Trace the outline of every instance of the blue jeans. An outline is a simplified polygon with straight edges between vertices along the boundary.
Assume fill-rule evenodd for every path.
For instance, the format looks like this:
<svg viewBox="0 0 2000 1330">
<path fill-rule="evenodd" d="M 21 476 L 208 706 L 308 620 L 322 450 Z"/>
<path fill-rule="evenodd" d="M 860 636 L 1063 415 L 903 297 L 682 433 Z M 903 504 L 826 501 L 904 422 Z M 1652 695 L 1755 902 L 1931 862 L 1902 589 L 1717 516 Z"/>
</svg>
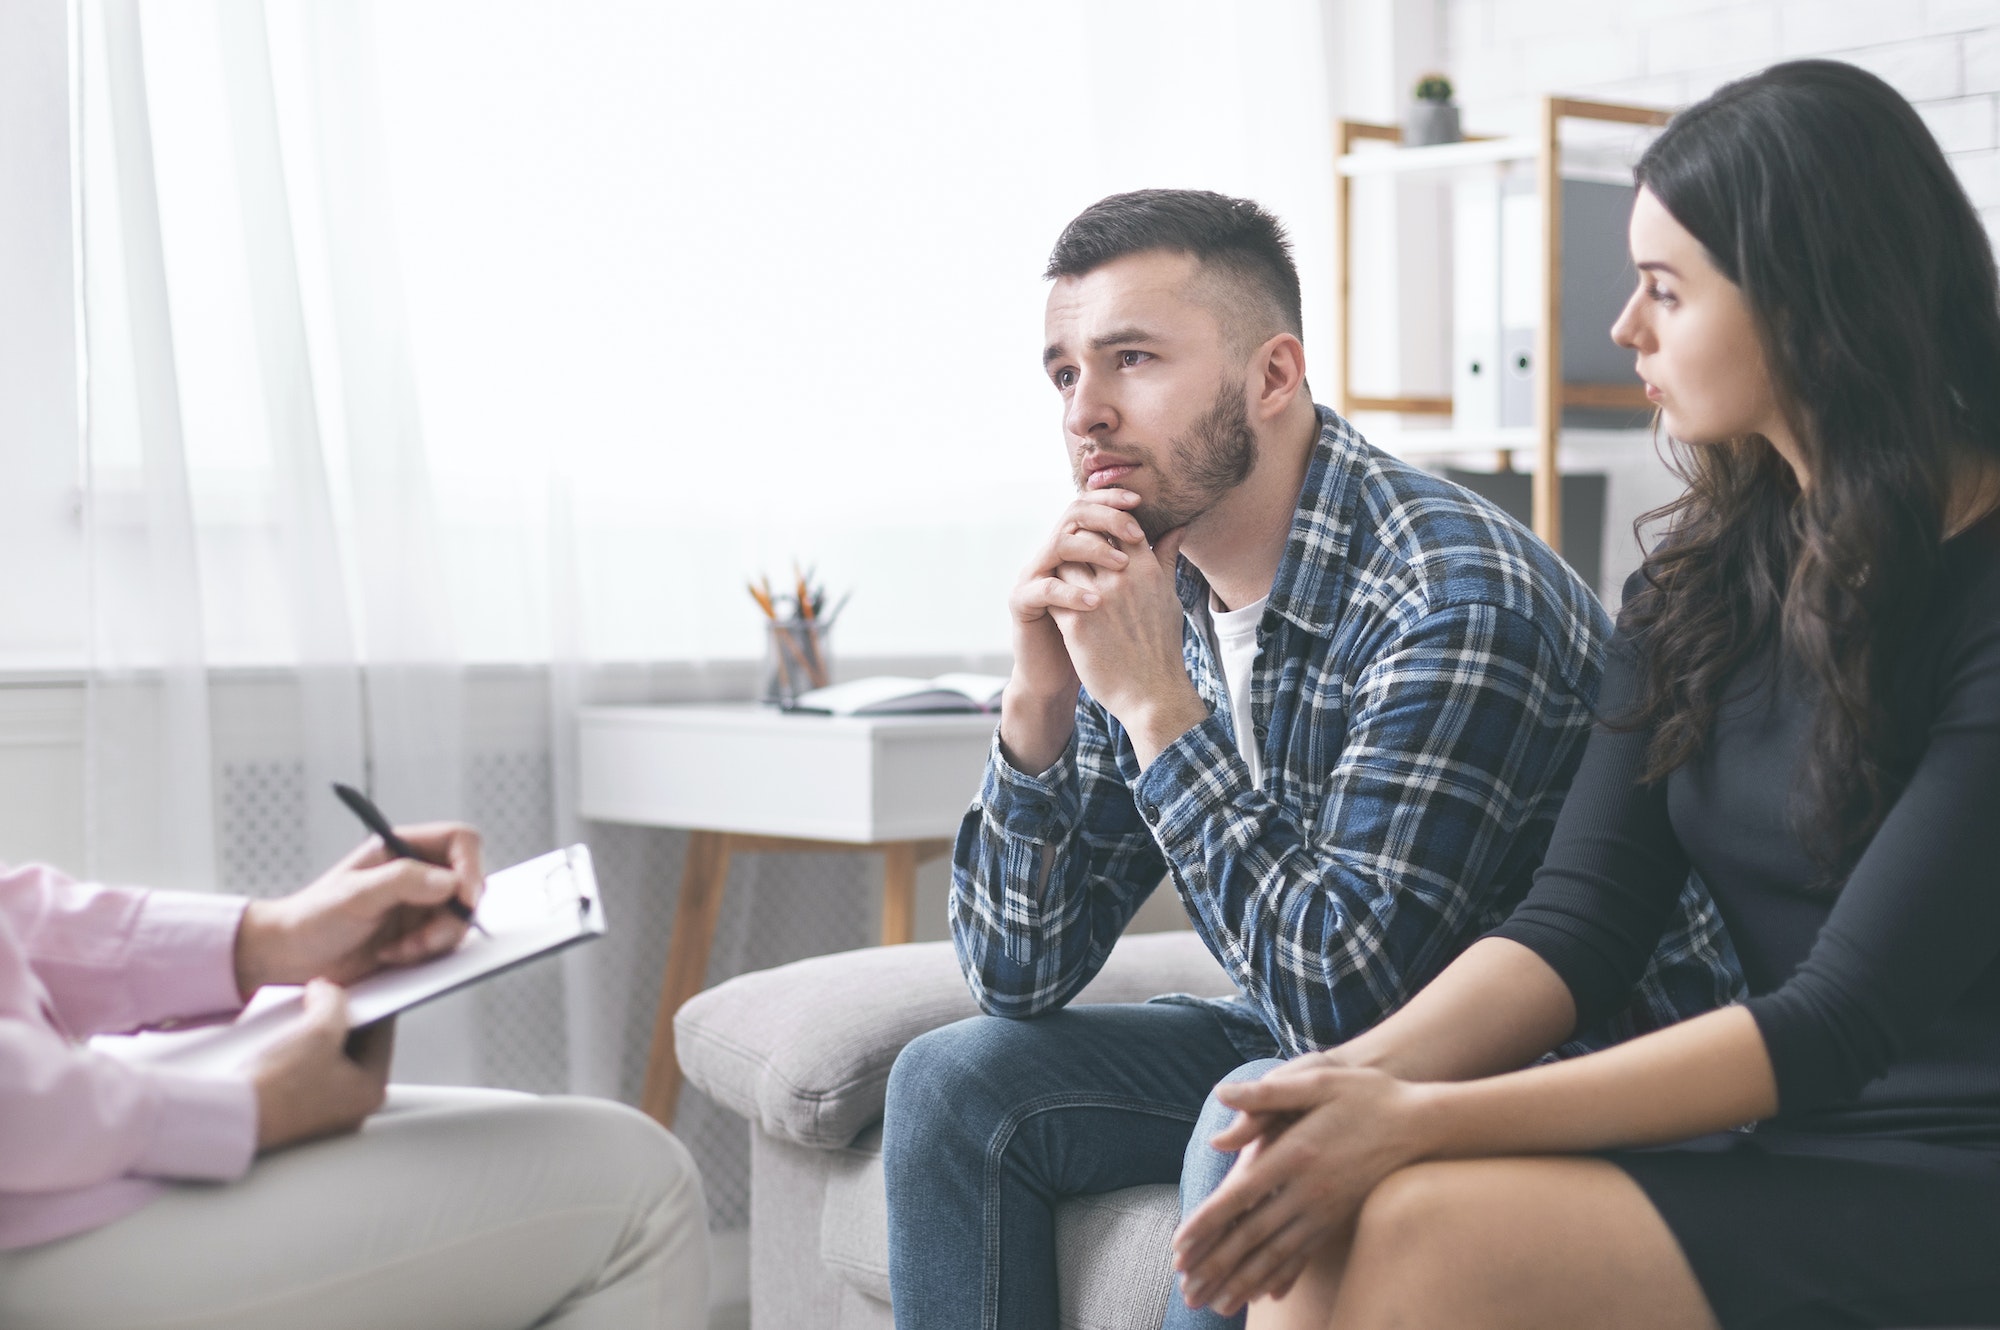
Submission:
<svg viewBox="0 0 2000 1330">
<path fill-rule="evenodd" d="M 1218 1101 L 1212 1091 L 1205 1101 L 1186 1150 L 1180 1180 L 1181 1215 L 1184 1219 L 1221 1185 L 1236 1157 L 1236 1153 L 1213 1150 L 1207 1143 L 1234 1119 L 1236 1113 Z M 1162 1330 L 1241 1330 L 1247 1320 L 1244 1312 L 1226 1318 L 1210 1310 L 1189 1308 L 1177 1292 L 1169 1300 Z M 1217 1084 L 1254 1080 L 1283 1063 L 1279 1058 L 1252 1061 L 1232 1071 Z"/>
<path fill-rule="evenodd" d="M 1026 1021 L 981 1016 L 927 1033 L 906 1047 L 889 1076 L 882 1155 L 888 1191 L 890 1285 L 899 1330 L 1044 1330 L 1059 1324 L 1053 1208 L 1062 1197 L 1179 1180 L 1197 1119 L 1213 1086 L 1246 1058 L 1223 1019 L 1212 1008 L 1174 1003 L 1079 1005 Z M 1173 1321 L 1177 1296 L 1169 1296 L 1169 1326 L 1227 1325 L 1228 1321 Z"/>
</svg>

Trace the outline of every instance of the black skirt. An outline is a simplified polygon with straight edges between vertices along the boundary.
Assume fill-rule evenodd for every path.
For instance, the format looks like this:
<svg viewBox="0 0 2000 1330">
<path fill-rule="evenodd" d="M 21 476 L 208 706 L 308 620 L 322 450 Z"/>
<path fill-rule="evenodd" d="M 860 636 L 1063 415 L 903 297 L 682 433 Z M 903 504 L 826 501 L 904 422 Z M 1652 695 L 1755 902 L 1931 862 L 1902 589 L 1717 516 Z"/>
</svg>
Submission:
<svg viewBox="0 0 2000 1330">
<path fill-rule="evenodd" d="M 1721 1133 L 1663 1149 L 1610 1152 L 1604 1156 L 1637 1181 L 1674 1234 L 1724 1330 L 1819 1330 L 1823 1327 L 2000 1327 L 2000 1152 L 1891 1139 L 1763 1130 L 1751 1133 Z"/>
</svg>

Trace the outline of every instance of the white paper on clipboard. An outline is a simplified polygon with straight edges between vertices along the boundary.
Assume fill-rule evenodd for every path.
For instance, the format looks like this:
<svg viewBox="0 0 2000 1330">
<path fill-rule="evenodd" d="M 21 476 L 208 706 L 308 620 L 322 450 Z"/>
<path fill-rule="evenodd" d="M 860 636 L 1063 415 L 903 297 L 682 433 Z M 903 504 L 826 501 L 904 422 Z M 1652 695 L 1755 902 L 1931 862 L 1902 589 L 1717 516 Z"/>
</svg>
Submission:
<svg viewBox="0 0 2000 1330">
<path fill-rule="evenodd" d="M 606 924 L 588 847 L 578 843 L 489 875 L 475 916 L 490 936 L 471 930 L 456 950 L 421 964 L 378 972 L 347 989 L 351 1023 L 358 1028 L 414 1007 L 534 959 L 603 934 Z M 235 1073 L 250 1065 L 295 1028 L 304 1013 L 300 988 L 290 986 L 263 988 L 236 1021 L 228 1025 L 92 1039 L 92 1047 L 131 1061 L 209 1074 Z"/>
</svg>

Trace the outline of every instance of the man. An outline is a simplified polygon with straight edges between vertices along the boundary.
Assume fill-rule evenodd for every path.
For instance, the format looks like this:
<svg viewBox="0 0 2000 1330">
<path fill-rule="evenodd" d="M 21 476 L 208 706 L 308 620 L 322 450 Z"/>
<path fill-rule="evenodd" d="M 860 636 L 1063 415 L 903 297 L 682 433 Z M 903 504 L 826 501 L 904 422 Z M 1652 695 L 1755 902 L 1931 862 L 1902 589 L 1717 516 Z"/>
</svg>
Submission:
<svg viewBox="0 0 2000 1330">
<path fill-rule="evenodd" d="M 449 903 L 475 904 L 481 887 L 479 839 L 469 828 L 445 824 L 403 829 L 404 838 L 449 868 L 390 856 L 374 838 L 313 884 L 279 901 L 83 885 L 41 866 L 0 870 L 0 1296 L 0 1326 L 110 1330 L 125 1326 L 288 1327 L 700 1326 L 705 1316 L 707 1250 L 702 1186 L 684 1147 L 650 1119 L 615 1103 L 467 1089 L 388 1090 L 389 1022 L 350 1035 L 343 983 L 455 948 L 467 927 Z M 233 1013 L 264 983 L 308 983 L 302 1027 L 246 1076 L 208 1075 L 122 1061 L 75 1042 L 88 1034 Z"/>
<path fill-rule="evenodd" d="M 1012 591 L 1015 663 L 984 785 L 958 836 L 950 916 L 962 966 L 986 1015 L 913 1041 L 893 1069 L 885 1123 L 892 1295 L 899 1327 L 1047 1327 L 1058 1323 L 1052 1206 L 1062 1196 L 1173 1180 L 1207 1148 L 1189 1136 L 1210 1088 L 1242 1063 L 1340 1044 L 1402 1003 L 1519 899 L 1539 858 L 1588 729 L 1609 623 L 1592 595 L 1549 550 L 1479 498 L 1368 447 L 1335 413 L 1312 404 L 1305 382 L 1298 279 L 1279 223 L 1252 203 L 1197 191 L 1148 191 L 1105 198 L 1070 223 L 1052 254 L 1044 365 L 1058 394 L 1079 493 Z M 1164 875 L 1240 992 L 1231 999 L 1066 1008 Z M 1730 1000 L 1741 983 L 1710 903 L 1693 883 L 1618 1032 L 1652 1027 Z M 1171 1298 L 1168 1324 L 1193 1315 Z"/>
</svg>

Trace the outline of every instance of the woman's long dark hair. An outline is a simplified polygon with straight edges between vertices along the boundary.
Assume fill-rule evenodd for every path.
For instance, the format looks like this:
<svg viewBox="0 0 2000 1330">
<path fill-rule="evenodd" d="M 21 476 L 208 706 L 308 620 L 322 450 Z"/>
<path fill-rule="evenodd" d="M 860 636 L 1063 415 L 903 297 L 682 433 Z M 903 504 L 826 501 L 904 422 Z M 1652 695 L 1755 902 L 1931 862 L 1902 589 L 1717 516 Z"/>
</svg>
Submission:
<svg viewBox="0 0 2000 1330">
<path fill-rule="evenodd" d="M 1643 584 L 1620 611 L 1621 628 L 1642 646 L 1633 724 L 1652 727 L 1646 779 L 1657 780 L 1703 753 L 1730 675 L 1780 639 L 1787 668 L 1804 668 L 1819 698 L 1796 795 L 1794 823 L 1822 874 L 1822 887 L 1836 889 L 1900 792 L 1923 736 L 1897 730 L 1888 702 L 1899 649 L 1924 614 L 1939 561 L 1949 486 L 1968 460 L 2000 457 L 2000 292 L 1990 240 L 1941 151 L 1909 103 L 1874 75 L 1834 61 L 1784 63 L 1729 85 L 1678 114 L 1641 159 L 1635 175 L 1747 298 L 1781 407 L 1806 462 L 1806 492 L 1762 436 L 1675 451 L 1688 491 L 1641 521 L 1667 520 L 1667 534 L 1642 564 Z"/>
</svg>

